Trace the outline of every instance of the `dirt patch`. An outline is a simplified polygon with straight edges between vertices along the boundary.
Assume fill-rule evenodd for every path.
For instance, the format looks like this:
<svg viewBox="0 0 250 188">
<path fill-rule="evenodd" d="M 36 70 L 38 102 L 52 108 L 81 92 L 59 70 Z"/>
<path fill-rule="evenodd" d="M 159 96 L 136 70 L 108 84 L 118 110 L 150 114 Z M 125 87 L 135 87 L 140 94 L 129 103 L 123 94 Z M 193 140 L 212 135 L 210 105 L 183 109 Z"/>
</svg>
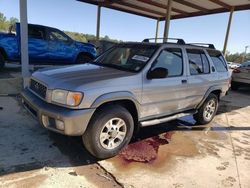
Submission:
<svg viewBox="0 0 250 188">
<path fill-rule="evenodd" d="M 220 171 L 225 170 L 226 170 L 229 165 L 229 162 L 225 162 L 221 163 L 221 166 L 216 167 L 216 169 Z"/>
<path fill-rule="evenodd" d="M 131 144 L 128 146 L 122 151 L 121 150 L 120 156 L 125 160 L 129 162 L 144 162 L 146 163 L 151 162 L 157 158 L 158 151 L 160 146 L 163 145 L 168 144 L 174 132 L 170 132 L 157 136 L 155 136 L 149 139 L 144 140 Z"/>
<path fill-rule="evenodd" d="M 193 140 L 188 137 L 185 133 L 179 132 L 168 132 L 157 136 L 137 142 L 128 146 L 117 156 L 109 160 L 114 166 L 120 170 L 129 170 L 140 167 L 145 169 L 146 168 L 151 169 L 153 168 L 155 172 L 162 169 L 166 167 L 169 169 L 178 161 L 177 157 L 194 157 L 200 154 Z"/>
<path fill-rule="evenodd" d="M 95 164 L 94 165 L 90 165 L 77 167 L 74 168 L 74 172 L 70 172 L 71 174 L 69 175 L 78 176 L 84 176 L 88 181 L 92 183 L 98 187 L 119 187 L 113 177 L 109 174 L 102 168 L 99 165 Z"/>
<path fill-rule="evenodd" d="M 0 179 L 0 188 L 7 187 L 14 187 L 21 188 L 26 187 L 31 188 L 35 188 L 42 184 L 47 178 L 49 176 L 42 174 L 36 174 L 32 171 L 28 172 L 24 172 L 21 177 L 18 173 L 5 176 Z"/>
<path fill-rule="evenodd" d="M 227 179 L 222 180 L 222 183 L 223 187 L 232 187 L 236 181 L 237 180 L 233 177 L 230 176 L 226 178 Z"/>
</svg>

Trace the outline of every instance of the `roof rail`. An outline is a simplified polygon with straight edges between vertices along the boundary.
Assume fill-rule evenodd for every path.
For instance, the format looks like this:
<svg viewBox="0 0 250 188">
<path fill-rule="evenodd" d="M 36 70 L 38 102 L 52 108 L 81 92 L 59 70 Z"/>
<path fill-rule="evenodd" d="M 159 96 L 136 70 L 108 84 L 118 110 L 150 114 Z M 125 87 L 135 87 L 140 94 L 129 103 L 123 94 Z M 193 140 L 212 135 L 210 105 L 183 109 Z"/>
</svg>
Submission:
<svg viewBox="0 0 250 188">
<path fill-rule="evenodd" d="M 212 49 L 216 49 L 214 45 L 214 44 L 200 43 L 188 43 L 188 45 L 199 46 L 207 47 Z"/>
<path fill-rule="evenodd" d="M 148 42 L 149 44 L 150 40 L 161 39 L 172 40 L 176 40 L 177 42 L 177 44 L 184 44 L 182 45 L 186 44 L 184 40 L 183 39 L 175 38 L 147 38 L 142 41 L 143 42 Z"/>
</svg>

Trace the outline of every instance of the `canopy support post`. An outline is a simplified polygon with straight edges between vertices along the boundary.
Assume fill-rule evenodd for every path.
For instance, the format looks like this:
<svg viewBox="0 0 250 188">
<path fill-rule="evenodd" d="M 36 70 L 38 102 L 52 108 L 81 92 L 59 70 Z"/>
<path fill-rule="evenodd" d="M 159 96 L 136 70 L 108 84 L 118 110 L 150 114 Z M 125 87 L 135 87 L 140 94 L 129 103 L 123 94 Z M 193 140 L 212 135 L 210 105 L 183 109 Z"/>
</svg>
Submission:
<svg viewBox="0 0 250 188">
<path fill-rule="evenodd" d="M 158 33 L 159 29 L 159 25 L 160 19 L 157 19 L 156 27 L 155 38 L 155 43 L 157 43 Z"/>
<path fill-rule="evenodd" d="M 97 15 L 97 19 L 96 34 L 96 39 L 99 40 L 100 38 L 100 26 L 101 12 L 101 5 L 98 5 Z"/>
<path fill-rule="evenodd" d="M 231 9 L 228 22 L 226 34 L 224 42 L 223 54 L 226 55 L 226 52 L 228 43 L 229 35 L 230 33 L 232 20 L 234 11 L 234 7 L 231 8 L 233 9 Z"/>
<path fill-rule="evenodd" d="M 172 0 L 168 0 L 167 10 L 166 14 L 165 23 L 164 34 L 163 39 L 164 37 L 163 42 L 166 42 L 169 35 L 170 21 L 171 17 L 172 5 Z"/>
<path fill-rule="evenodd" d="M 28 45 L 28 28 L 27 9 L 27 0 L 19 0 L 20 16 L 20 40 L 21 62 L 21 66 L 23 81 L 23 86 L 24 88 L 28 86 L 29 82 L 28 82 L 30 74 L 29 71 L 29 64 Z"/>
</svg>

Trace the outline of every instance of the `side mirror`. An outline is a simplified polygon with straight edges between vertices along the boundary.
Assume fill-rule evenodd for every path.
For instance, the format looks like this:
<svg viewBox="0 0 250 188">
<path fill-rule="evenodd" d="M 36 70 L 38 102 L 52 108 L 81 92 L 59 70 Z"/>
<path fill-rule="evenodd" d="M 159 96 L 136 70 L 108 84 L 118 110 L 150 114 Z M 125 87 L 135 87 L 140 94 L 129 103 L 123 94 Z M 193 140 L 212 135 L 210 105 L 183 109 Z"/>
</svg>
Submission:
<svg viewBox="0 0 250 188">
<path fill-rule="evenodd" d="M 166 78 L 168 75 L 168 69 L 160 67 L 158 68 L 153 69 L 155 70 L 150 70 L 147 75 L 147 78 L 150 79 L 157 79 Z"/>
</svg>

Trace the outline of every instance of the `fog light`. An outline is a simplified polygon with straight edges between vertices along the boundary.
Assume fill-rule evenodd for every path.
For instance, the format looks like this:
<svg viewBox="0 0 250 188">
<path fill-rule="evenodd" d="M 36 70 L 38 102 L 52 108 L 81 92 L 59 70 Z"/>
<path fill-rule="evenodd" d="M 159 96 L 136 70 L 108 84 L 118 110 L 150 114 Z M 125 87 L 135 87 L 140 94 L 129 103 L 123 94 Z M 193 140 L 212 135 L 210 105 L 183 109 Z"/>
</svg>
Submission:
<svg viewBox="0 0 250 188">
<path fill-rule="evenodd" d="M 45 127 L 49 126 L 49 120 L 48 116 L 42 115 L 42 122 Z"/>
<path fill-rule="evenodd" d="M 64 123 L 64 122 L 60 120 L 56 120 L 55 123 L 56 121 L 56 128 L 60 130 L 64 130 L 64 126 L 65 128 Z"/>
</svg>

